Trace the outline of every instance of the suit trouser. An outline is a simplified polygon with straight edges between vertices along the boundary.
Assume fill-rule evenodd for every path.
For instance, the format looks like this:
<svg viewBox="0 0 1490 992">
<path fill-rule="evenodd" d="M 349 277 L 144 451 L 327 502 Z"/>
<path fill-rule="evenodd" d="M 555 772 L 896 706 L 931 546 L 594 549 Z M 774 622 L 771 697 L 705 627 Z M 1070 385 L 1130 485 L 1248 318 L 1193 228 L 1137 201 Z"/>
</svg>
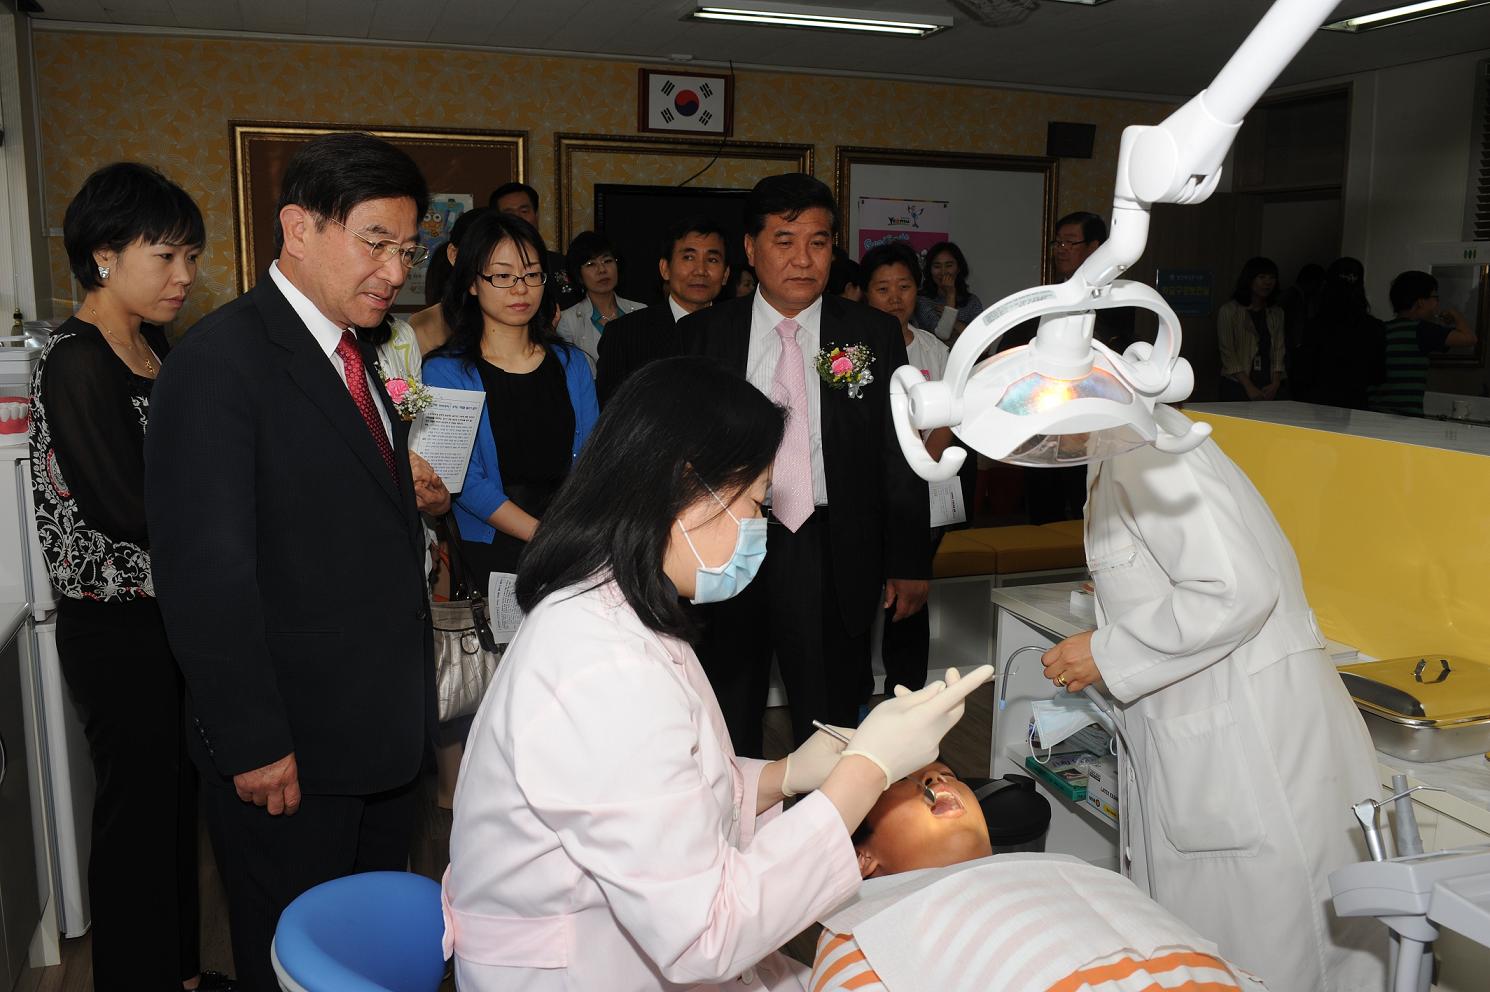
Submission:
<svg viewBox="0 0 1490 992">
<path fill-rule="evenodd" d="M 894 685 L 902 685 L 913 691 L 924 687 L 928 673 L 930 636 L 929 603 L 914 614 L 899 621 L 893 620 L 895 606 L 884 610 L 884 622 L 881 640 L 881 658 L 885 673 L 884 694 L 889 695 Z M 933 558 L 945 529 L 937 528 L 932 531 L 930 542 Z"/>
<path fill-rule="evenodd" d="M 279 986 L 271 965 L 270 946 L 281 912 L 300 894 L 318 884 L 357 872 L 387 870 L 400 871 L 407 867 L 418 796 L 417 779 L 398 789 L 370 796 L 306 794 L 294 816 L 270 816 L 265 809 L 239 799 L 230 780 L 215 777 L 205 783 L 206 812 L 216 859 L 227 895 L 236 979 L 243 992 L 277 992 Z"/>
<path fill-rule="evenodd" d="M 157 604 L 148 599 L 117 603 L 64 599 L 59 605 L 57 640 L 62 672 L 83 719 L 96 781 L 88 872 L 92 917 L 93 987 L 99 992 L 176 989 L 200 970 L 197 847 L 197 771 L 185 752 L 184 683 L 169 648 Z"/>
<path fill-rule="evenodd" d="M 704 629 L 697 653 L 718 699 L 737 755 L 755 757 L 763 756 L 762 718 L 765 710 L 773 654 L 788 696 L 794 738 L 800 743 L 813 733 L 812 719 L 843 726 L 856 726 L 860 705 L 868 699 L 873 685 L 869 659 L 869 625 L 851 632 L 845 624 L 839 604 L 826 508 L 819 507 L 794 534 L 772 517 L 769 524 L 767 554 L 759 575 L 740 595 L 728 601 L 698 609 Z"/>
</svg>

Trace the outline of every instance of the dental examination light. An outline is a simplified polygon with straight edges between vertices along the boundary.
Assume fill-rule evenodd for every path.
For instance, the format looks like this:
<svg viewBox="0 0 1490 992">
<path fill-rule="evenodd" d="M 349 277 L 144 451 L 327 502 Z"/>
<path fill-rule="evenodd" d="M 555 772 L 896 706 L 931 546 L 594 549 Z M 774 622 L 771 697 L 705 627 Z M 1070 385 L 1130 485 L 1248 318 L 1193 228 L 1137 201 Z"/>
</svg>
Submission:
<svg viewBox="0 0 1490 992">
<path fill-rule="evenodd" d="M 1157 126 L 1127 126 L 1120 143 L 1110 236 L 1066 282 L 1017 292 L 993 304 L 969 325 L 953 346 L 943 379 L 929 382 L 909 364 L 895 371 L 889 388 L 897 437 L 912 469 L 929 482 L 951 479 L 965 462 L 966 449 L 951 445 L 934 461 L 916 432 L 946 426 L 966 445 L 994 459 L 1029 466 L 1077 465 L 1110 457 L 1149 443 L 1171 453 L 1193 449 L 1211 433 L 1208 425 L 1196 423 L 1185 434 L 1171 435 L 1158 426 L 1152 413 L 1156 404 L 1183 401 L 1193 389 L 1193 370 L 1180 353 L 1181 329 L 1176 315 L 1154 288 L 1117 278 L 1144 253 L 1153 203 L 1195 204 L 1206 200 L 1216 187 L 1225 157 L 1247 113 L 1335 7 L 1338 0 L 1277 0 L 1209 86 Z M 1092 338 L 1096 311 L 1130 306 L 1154 312 L 1158 318 L 1156 342 L 1132 344 L 1121 356 Z M 1038 317 L 1034 342 L 979 360 L 1009 329 Z"/>
</svg>

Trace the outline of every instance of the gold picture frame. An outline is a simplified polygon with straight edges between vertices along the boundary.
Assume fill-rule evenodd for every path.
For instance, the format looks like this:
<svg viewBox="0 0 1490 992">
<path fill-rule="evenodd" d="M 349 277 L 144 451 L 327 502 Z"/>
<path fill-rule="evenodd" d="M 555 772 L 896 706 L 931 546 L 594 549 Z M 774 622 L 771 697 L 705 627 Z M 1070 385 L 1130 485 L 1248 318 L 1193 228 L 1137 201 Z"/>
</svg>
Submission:
<svg viewBox="0 0 1490 992">
<path fill-rule="evenodd" d="M 849 244 L 853 221 L 851 211 L 857 210 L 853 181 L 854 169 L 859 166 L 886 166 L 912 170 L 967 170 L 971 172 L 992 174 L 1005 173 L 1038 174 L 1042 179 L 1038 230 L 1021 231 L 1018 237 L 1028 239 L 1028 249 L 1040 259 L 1041 282 L 1050 280 L 1050 263 L 1047 245 L 1053 235 L 1058 187 L 1058 160 L 1052 157 L 932 150 L 918 150 L 855 146 L 837 146 L 835 153 L 835 193 L 843 218 L 839 228 L 839 241 L 854 259 L 858 257 Z M 936 198 L 937 189 L 917 189 L 913 196 Z M 909 182 L 914 186 L 913 172 L 908 172 Z"/>
<path fill-rule="evenodd" d="M 293 153 L 313 138 L 337 132 L 366 132 L 386 140 L 408 153 L 420 168 L 432 193 L 470 193 L 476 206 L 484 206 L 491 191 L 507 181 L 527 181 L 528 139 L 527 131 L 442 129 L 350 124 L 244 120 L 230 120 L 229 127 L 234 238 L 239 292 L 247 292 L 274 257 L 274 226 L 281 179 Z"/>
<path fill-rule="evenodd" d="M 675 185 L 696 177 L 706 187 L 748 188 L 765 175 L 780 172 L 814 172 L 814 147 L 810 144 L 743 141 L 690 137 L 632 136 L 558 132 L 555 136 L 555 190 L 558 207 L 557 227 L 560 243 L 553 247 L 562 252 L 574 235 L 590 225 L 579 226 L 577 220 L 593 220 L 593 190 L 599 184 Z M 600 161 L 585 166 L 580 160 L 589 156 Z"/>
</svg>

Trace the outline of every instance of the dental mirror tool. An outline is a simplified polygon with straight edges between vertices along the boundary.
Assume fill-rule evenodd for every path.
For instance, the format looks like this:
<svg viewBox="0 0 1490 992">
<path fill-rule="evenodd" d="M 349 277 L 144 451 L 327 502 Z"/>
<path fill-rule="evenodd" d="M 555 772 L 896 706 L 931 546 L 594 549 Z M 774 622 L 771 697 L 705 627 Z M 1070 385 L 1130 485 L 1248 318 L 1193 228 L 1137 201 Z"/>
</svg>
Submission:
<svg viewBox="0 0 1490 992">
<path fill-rule="evenodd" d="M 831 727 L 817 720 L 813 720 L 812 725 L 847 746 L 851 743 L 850 739 Z M 935 792 L 929 785 L 914 782 L 909 776 L 902 780 L 918 785 L 921 790 L 923 799 L 931 806 L 935 806 Z"/>
</svg>

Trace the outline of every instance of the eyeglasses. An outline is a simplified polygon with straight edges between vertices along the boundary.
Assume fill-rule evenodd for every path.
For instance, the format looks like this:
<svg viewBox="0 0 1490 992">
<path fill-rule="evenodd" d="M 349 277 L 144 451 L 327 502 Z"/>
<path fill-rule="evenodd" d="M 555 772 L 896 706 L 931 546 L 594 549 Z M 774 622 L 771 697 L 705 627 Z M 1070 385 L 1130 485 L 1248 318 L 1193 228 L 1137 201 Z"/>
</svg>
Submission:
<svg viewBox="0 0 1490 992">
<path fill-rule="evenodd" d="M 530 272 L 521 275 L 514 273 L 478 274 L 479 277 L 495 288 L 502 289 L 509 289 L 514 287 L 520 280 L 530 287 L 537 288 L 543 286 L 547 280 L 547 274 L 543 272 Z"/>
<path fill-rule="evenodd" d="M 583 263 L 581 267 L 585 269 L 594 270 L 595 268 L 612 266 L 616 264 L 617 260 L 613 255 L 601 255 Z"/>
<path fill-rule="evenodd" d="M 1073 241 L 1051 240 L 1049 243 L 1049 247 L 1056 250 L 1068 250 L 1082 245 L 1088 243 L 1085 241 Z"/>
<path fill-rule="evenodd" d="M 425 246 L 419 245 L 404 247 L 399 242 L 387 239 L 374 241 L 359 233 L 350 229 L 340 222 L 328 217 L 331 221 L 368 246 L 372 258 L 380 264 L 398 256 L 405 268 L 411 269 L 426 259 L 429 253 Z"/>
</svg>

